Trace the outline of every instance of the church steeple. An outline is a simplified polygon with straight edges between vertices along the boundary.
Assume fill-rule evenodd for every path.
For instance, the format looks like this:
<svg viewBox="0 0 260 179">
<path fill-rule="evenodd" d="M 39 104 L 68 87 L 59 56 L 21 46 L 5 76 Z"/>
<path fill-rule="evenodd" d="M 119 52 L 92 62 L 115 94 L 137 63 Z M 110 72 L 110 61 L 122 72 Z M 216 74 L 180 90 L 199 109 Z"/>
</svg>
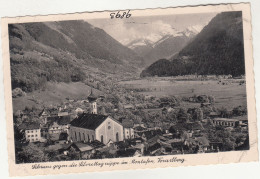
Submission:
<svg viewBox="0 0 260 179">
<path fill-rule="evenodd" d="M 91 113 L 93 114 L 97 114 L 97 103 L 96 105 L 97 98 L 93 93 L 93 91 L 91 87 L 91 92 L 89 96 L 88 97 L 88 101 L 90 102 L 91 106 Z"/>
</svg>

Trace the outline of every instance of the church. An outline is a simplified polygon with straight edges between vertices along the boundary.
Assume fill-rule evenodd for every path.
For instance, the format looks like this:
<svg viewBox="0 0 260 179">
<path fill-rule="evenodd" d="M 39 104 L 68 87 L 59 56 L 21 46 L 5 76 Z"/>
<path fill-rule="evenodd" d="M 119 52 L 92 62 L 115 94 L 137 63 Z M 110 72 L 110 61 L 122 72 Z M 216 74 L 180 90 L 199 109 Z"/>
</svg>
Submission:
<svg viewBox="0 0 260 179">
<path fill-rule="evenodd" d="M 96 98 L 91 89 L 91 93 L 88 97 L 88 101 L 90 102 L 91 109 L 91 113 L 84 113 L 80 115 L 76 118 L 69 124 L 71 124 L 69 133 L 70 135 L 70 139 L 74 142 L 80 141 L 85 142 L 90 142 L 96 140 L 97 140 L 105 144 L 106 144 L 111 141 L 116 142 L 121 141 L 124 139 L 123 130 L 124 132 L 123 127 L 121 123 L 109 116 L 98 114 L 97 113 L 97 98 Z"/>
</svg>

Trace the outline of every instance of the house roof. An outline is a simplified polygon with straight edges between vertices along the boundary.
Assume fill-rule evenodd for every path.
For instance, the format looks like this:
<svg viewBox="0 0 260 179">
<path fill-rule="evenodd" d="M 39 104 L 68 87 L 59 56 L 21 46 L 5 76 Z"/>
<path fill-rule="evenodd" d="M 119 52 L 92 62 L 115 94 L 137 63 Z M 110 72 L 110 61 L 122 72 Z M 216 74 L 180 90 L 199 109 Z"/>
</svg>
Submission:
<svg viewBox="0 0 260 179">
<path fill-rule="evenodd" d="M 102 123 L 106 120 L 108 116 L 98 114 L 94 114 L 84 113 L 83 114 L 73 120 L 70 124 L 73 126 L 83 128 L 94 130 Z"/>
<path fill-rule="evenodd" d="M 134 124 L 132 120 L 123 119 L 122 122 L 123 127 L 126 128 L 133 128 Z"/>
<path fill-rule="evenodd" d="M 125 104 L 124 107 L 126 109 L 133 109 L 135 107 L 131 104 Z"/>
<path fill-rule="evenodd" d="M 93 148 L 93 147 L 88 144 L 83 143 L 79 142 L 77 142 L 73 144 L 82 152 L 87 151 L 94 149 Z"/>
<path fill-rule="evenodd" d="M 162 131 L 159 129 L 158 130 L 154 130 L 148 131 L 143 132 L 143 133 L 147 139 L 150 139 L 156 136 L 160 137 L 157 135 L 162 135 Z"/>
<path fill-rule="evenodd" d="M 138 131 L 142 131 L 146 130 L 146 128 L 139 126 L 133 128 L 135 129 L 133 130 Z"/>
<path fill-rule="evenodd" d="M 40 129 L 40 124 L 35 122 L 24 122 L 26 123 L 21 123 L 23 124 L 19 125 L 18 129 L 23 130 L 27 130 Z"/>
<path fill-rule="evenodd" d="M 71 120 L 70 121 L 70 116 L 68 115 L 66 116 L 57 116 L 47 117 L 47 122 L 51 124 L 54 124 L 52 123 L 57 122 L 57 124 L 61 125 L 65 125 L 69 124 Z"/>
<path fill-rule="evenodd" d="M 49 112 L 44 108 L 39 114 L 39 116 L 45 115 L 49 115 Z"/>
<path fill-rule="evenodd" d="M 94 148 L 99 148 L 105 146 L 103 143 L 97 140 L 95 140 L 89 143 L 89 145 L 90 145 Z"/>
</svg>

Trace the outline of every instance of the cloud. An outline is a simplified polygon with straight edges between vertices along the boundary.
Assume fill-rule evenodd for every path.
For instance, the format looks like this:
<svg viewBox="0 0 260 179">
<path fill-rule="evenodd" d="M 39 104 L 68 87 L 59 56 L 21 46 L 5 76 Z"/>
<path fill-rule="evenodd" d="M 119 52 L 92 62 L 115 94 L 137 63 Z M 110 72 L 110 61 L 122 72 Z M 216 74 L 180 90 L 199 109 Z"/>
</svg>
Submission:
<svg viewBox="0 0 260 179">
<path fill-rule="evenodd" d="M 118 22 L 112 24 L 108 24 L 102 28 L 114 38 L 123 44 L 126 44 L 133 40 L 141 38 L 145 38 L 149 39 L 153 41 L 157 38 L 159 38 L 163 35 L 170 34 L 176 34 L 177 31 L 169 24 L 165 23 L 161 21 L 160 20 L 149 23 L 137 22 L 125 22 L 121 20 L 122 21 L 116 21 Z"/>
<path fill-rule="evenodd" d="M 162 16 L 144 17 L 136 17 L 128 19 L 98 19 L 88 20 L 89 23 L 106 31 L 110 35 L 118 41 L 125 45 L 134 40 L 140 39 L 140 38 L 149 40 L 154 42 L 154 41 L 158 40 L 163 36 L 167 34 L 178 35 L 178 31 L 182 31 L 188 29 L 194 32 L 199 32 L 203 26 L 207 24 L 214 15 L 214 14 L 207 15 L 203 14 L 198 14 L 196 15 L 192 14 L 187 15 Z"/>
</svg>

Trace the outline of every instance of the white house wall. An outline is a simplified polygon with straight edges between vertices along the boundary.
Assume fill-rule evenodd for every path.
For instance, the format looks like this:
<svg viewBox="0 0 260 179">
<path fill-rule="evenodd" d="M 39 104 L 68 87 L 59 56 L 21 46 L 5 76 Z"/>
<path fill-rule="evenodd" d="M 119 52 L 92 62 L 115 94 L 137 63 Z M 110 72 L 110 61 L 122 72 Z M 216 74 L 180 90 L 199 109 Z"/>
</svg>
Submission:
<svg viewBox="0 0 260 179">
<path fill-rule="evenodd" d="M 35 142 L 40 141 L 41 138 L 41 134 L 40 129 L 33 129 L 31 130 L 25 130 L 25 134 L 26 140 L 30 141 L 31 142 Z"/>
</svg>

